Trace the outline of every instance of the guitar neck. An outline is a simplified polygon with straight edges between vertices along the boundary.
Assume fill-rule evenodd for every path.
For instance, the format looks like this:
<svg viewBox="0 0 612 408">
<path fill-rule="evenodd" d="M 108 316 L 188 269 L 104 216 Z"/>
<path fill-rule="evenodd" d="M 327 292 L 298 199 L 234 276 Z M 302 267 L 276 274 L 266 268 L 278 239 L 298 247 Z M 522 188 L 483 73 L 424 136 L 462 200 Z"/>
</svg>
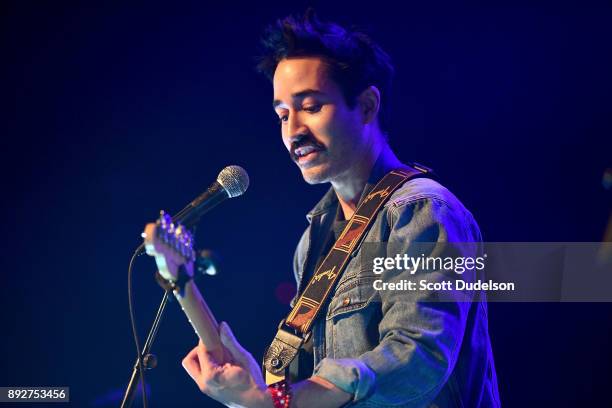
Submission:
<svg viewBox="0 0 612 408">
<path fill-rule="evenodd" d="M 202 296 L 194 281 L 190 279 L 184 286 L 182 291 L 175 290 L 174 294 L 184 312 L 199 338 L 203 343 L 210 354 L 214 357 L 216 361 L 221 362 L 224 360 L 224 349 L 219 337 L 219 326 L 216 320 Z"/>
<path fill-rule="evenodd" d="M 144 239 L 147 254 L 154 257 L 161 277 L 168 282 L 178 282 L 180 273 L 181 266 L 189 278 L 181 287 L 173 290 L 175 296 L 195 331 L 209 353 L 219 363 L 226 361 L 227 353 L 219 338 L 219 325 L 207 305 L 193 279 L 193 271 L 195 256 L 192 234 L 180 224 L 175 225 L 170 216 L 162 211 L 159 220 L 155 223 L 147 224 L 142 235 Z"/>
</svg>

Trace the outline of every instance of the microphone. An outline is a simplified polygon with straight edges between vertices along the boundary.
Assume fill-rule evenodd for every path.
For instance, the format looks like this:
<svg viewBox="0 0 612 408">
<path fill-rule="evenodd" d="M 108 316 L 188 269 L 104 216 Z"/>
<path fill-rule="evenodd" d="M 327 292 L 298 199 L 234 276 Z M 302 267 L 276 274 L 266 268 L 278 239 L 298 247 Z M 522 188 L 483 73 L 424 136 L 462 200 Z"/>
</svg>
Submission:
<svg viewBox="0 0 612 408">
<path fill-rule="evenodd" d="M 235 165 L 231 165 L 226 167 L 219 173 L 215 182 L 203 193 L 190 203 L 172 218 L 173 222 L 180 223 L 187 228 L 191 228 L 198 223 L 202 215 L 206 213 L 228 198 L 236 197 L 241 195 L 248 189 L 249 183 L 249 178 L 247 173 L 242 167 Z M 143 242 L 135 251 L 134 256 L 139 256 L 145 252 L 145 246 Z"/>
<path fill-rule="evenodd" d="M 172 218 L 173 222 L 183 224 L 186 228 L 190 228 L 199 222 L 201 216 L 208 212 L 222 202 L 229 198 L 233 198 L 241 195 L 248 189 L 249 183 L 249 178 L 247 172 L 241 167 L 236 165 L 232 165 L 224 168 L 218 175 L 216 180 L 206 191 L 196 198 Z"/>
</svg>

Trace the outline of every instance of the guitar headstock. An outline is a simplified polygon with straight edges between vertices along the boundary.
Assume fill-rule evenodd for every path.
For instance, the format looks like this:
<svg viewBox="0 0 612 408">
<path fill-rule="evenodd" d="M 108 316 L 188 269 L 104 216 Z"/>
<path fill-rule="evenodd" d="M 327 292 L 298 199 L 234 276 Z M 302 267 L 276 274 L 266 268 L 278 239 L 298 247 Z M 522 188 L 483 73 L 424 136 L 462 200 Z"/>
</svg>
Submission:
<svg viewBox="0 0 612 408">
<path fill-rule="evenodd" d="M 172 218 L 162 210 L 159 219 L 154 223 L 147 224 L 142 235 L 144 239 L 145 248 L 147 254 L 155 257 L 156 263 L 160 274 L 165 280 L 174 282 L 179 279 L 179 267 L 184 266 L 189 276 L 193 276 L 193 264 L 195 259 L 194 242 L 192 234 L 185 227 L 180 224 L 176 225 L 172 222 Z"/>
</svg>

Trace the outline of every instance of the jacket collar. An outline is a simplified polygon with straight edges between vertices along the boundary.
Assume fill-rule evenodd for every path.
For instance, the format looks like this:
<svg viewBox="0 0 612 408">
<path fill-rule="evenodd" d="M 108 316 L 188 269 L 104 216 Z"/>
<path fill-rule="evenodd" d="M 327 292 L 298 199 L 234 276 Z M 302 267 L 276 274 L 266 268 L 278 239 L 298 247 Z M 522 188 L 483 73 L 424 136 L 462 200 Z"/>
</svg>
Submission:
<svg viewBox="0 0 612 408">
<path fill-rule="evenodd" d="M 309 223 L 311 223 L 313 218 L 321 215 L 325 213 L 329 212 L 337 206 L 338 201 L 337 196 L 332 186 L 329 189 L 311 211 L 306 214 L 306 217 Z"/>
</svg>

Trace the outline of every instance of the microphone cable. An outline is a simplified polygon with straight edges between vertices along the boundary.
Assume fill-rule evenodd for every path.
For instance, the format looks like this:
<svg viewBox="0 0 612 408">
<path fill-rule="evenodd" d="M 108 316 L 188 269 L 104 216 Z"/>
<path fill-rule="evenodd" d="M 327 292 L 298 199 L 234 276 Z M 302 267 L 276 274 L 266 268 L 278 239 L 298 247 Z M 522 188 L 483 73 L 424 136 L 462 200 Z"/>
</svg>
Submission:
<svg viewBox="0 0 612 408">
<path fill-rule="evenodd" d="M 147 408 L 147 398 L 145 376 L 141 350 L 137 331 L 134 307 L 133 303 L 132 276 L 133 266 L 136 258 L 144 253 L 140 250 L 145 246 L 142 243 L 134 252 L 130 260 L 128 268 L 128 300 L 130 319 L 133 337 L 136 346 L 137 354 L 138 369 L 140 377 L 140 381 L 142 389 L 143 407 Z"/>
</svg>

